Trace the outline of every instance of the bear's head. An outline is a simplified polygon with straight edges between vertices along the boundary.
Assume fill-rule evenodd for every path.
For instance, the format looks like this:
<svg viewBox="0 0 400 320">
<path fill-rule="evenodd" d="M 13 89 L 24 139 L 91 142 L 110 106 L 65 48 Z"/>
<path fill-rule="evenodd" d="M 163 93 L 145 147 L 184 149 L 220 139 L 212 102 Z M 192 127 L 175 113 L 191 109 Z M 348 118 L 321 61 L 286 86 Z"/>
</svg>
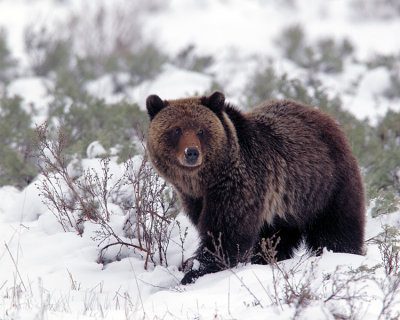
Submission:
<svg viewBox="0 0 400 320">
<path fill-rule="evenodd" d="M 175 100 L 162 100 L 158 95 L 150 95 L 146 101 L 147 110 L 150 118 L 150 122 L 147 139 L 147 147 L 152 164 L 163 177 L 173 183 L 185 176 L 201 178 L 201 172 L 212 173 L 212 166 L 218 165 L 229 154 L 229 144 L 226 129 L 224 125 L 226 115 L 224 115 L 225 103 L 225 96 L 218 91 L 209 96 L 191 98 Z"/>
</svg>

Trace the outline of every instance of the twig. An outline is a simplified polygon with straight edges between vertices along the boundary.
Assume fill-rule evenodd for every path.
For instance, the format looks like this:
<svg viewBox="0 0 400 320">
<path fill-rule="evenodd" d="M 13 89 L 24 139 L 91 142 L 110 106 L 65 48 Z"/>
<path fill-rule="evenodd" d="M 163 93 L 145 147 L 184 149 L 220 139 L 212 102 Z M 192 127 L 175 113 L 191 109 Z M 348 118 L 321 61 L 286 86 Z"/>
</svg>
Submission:
<svg viewBox="0 0 400 320">
<path fill-rule="evenodd" d="M 12 254 L 11 253 L 7 244 L 8 243 L 4 243 L 7 250 L 10 256 L 15 267 L 16 271 L 25 290 L 26 290 L 26 288 L 24 284 L 24 282 L 21 276 L 17 265 L 14 259 Z"/>
</svg>

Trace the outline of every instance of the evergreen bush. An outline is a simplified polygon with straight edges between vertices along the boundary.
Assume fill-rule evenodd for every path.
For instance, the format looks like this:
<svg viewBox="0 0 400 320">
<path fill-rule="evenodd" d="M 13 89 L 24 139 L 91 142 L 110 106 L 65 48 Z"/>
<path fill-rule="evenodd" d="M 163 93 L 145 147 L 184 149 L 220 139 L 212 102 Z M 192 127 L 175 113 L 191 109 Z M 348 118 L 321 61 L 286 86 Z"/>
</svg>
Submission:
<svg viewBox="0 0 400 320">
<path fill-rule="evenodd" d="M 0 84 L 9 82 L 13 77 L 15 72 L 13 72 L 13 71 L 17 64 L 17 62 L 12 56 L 7 44 L 7 35 L 5 30 L 0 28 Z"/>
<path fill-rule="evenodd" d="M 91 142 L 98 141 L 109 153 L 113 147 L 115 153 L 115 149 L 120 160 L 125 160 L 137 153 L 134 147 L 138 145 L 143 141 L 145 129 L 147 126 L 148 116 L 135 104 L 130 104 L 126 102 L 121 102 L 113 104 L 108 104 L 103 100 L 87 95 L 80 101 L 78 100 L 68 104 L 64 97 L 57 97 L 49 107 L 49 128 L 54 132 L 59 125 L 64 135 L 68 137 L 68 141 L 65 147 L 65 153 L 71 155 L 76 154 L 85 158 L 87 148 Z"/>
<path fill-rule="evenodd" d="M 37 170 L 32 157 L 33 141 L 33 132 L 30 114 L 25 111 L 22 107 L 22 99 L 17 96 L 11 98 L 1 97 L 0 102 L 0 186 L 9 185 L 13 185 L 20 188 L 24 187 L 32 181 L 37 174 Z"/>
</svg>

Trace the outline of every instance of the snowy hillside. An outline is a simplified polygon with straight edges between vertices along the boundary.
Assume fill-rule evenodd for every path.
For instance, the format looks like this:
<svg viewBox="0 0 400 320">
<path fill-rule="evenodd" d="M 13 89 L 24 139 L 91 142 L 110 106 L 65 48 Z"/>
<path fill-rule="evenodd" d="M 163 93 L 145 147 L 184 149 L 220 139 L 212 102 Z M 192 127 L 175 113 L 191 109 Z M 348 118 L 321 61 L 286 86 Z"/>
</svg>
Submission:
<svg viewBox="0 0 400 320">
<path fill-rule="evenodd" d="M 209 0 L 129 1 L 35 0 L 2 0 L 0 7 L 0 319 L 384 319 L 398 319 L 400 315 L 400 212 L 398 208 L 400 190 L 400 4 L 387 0 L 308 1 L 294 0 L 270 1 Z M 192 255 L 198 244 L 197 232 L 179 208 L 170 187 L 154 174 L 143 156 L 143 131 L 147 124 L 147 115 L 143 112 L 146 96 L 155 93 L 166 99 L 209 93 L 216 89 L 223 90 L 228 100 L 244 110 L 267 98 L 290 98 L 314 105 L 331 114 L 343 125 L 363 172 L 368 198 L 366 256 L 326 252 L 320 257 L 311 257 L 300 248 L 292 259 L 268 266 L 244 265 L 199 278 L 195 284 L 181 286 L 182 262 Z M 32 144 L 34 134 L 40 139 Z"/>
</svg>

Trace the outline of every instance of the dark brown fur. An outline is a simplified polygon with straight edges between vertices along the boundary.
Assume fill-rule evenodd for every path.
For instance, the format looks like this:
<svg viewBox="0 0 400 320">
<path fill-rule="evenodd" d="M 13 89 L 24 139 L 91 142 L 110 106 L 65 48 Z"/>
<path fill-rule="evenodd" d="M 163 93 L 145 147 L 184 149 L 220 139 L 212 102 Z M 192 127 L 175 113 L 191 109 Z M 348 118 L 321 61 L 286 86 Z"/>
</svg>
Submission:
<svg viewBox="0 0 400 320">
<path fill-rule="evenodd" d="M 325 247 L 333 251 L 361 254 L 364 240 L 364 192 L 359 169 L 344 134 L 337 123 L 329 116 L 313 108 L 291 101 L 267 101 L 246 113 L 242 113 L 224 102 L 224 94 L 217 92 L 208 97 L 163 101 L 157 96 L 150 96 L 147 100 L 147 107 L 151 120 L 147 144 L 151 161 L 158 172 L 175 187 L 185 211 L 200 233 L 201 245 L 196 256 L 200 263 L 200 269 L 188 271 L 181 283 L 190 283 L 203 274 L 220 270 L 222 266 L 218 264 L 209 252 L 216 250 L 212 241 L 220 239 L 223 251 L 232 266 L 243 259 L 248 252 L 256 249 L 261 238 L 280 237 L 277 256 L 279 260 L 288 258 L 303 239 L 310 250 L 319 250 Z M 183 151 L 195 144 L 200 153 L 196 163 L 188 165 L 185 161 Z M 263 262 L 254 257 L 253 262 Z"/>
</svg>

